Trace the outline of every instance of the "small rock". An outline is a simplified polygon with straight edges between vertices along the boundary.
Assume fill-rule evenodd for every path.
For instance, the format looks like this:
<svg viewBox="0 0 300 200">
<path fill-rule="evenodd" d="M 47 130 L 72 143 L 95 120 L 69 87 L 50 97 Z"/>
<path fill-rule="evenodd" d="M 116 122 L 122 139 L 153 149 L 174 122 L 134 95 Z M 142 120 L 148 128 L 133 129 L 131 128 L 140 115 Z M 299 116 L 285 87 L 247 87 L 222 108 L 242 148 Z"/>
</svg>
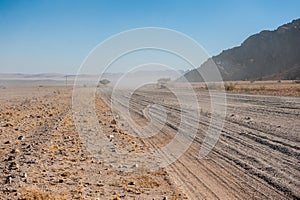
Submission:
<svg viewBox="0 0 300 200">
<path fill-rule="evenodd" d="M 63 179 L 58 179 L 60 180 L 57 182 L 62 183 L 64 182 Z"/>
<path fill-rule="evenodd" d="M 25 138 L 26 137 L 22 135 L 18 137 L 18 140 L 24 140 Z"/>
<path fill-rule="evenodd" d="M 68 172 L 64 172 L 60 175 L 63 177 L 69 177 L 71 174 Z"/>
<path fill-rule="evenodd" d="M 247 120 L 249 120 L 252 119 L 248 116 L 244 118 Z"/>
<path fill-rule="evenodd" d="M 163 200 L 167 200 L 168 198 L 166 195 L 164 198 L 163 196 Z"/>
<path fill-rule="evenodd" d="M 10 184 L 12 181 L 13 176 L 12 178 L 12 176 L 8 176 L 5 181 L 5 184 Z"/>
<path fill-rule="evenodd" d="M 114 138 L 114 135 L 109 135 L 109 138 L 112 139 Z"/>
<path fill-rule="evenodd" d="M 18 150 L 20 149 L 13 149 L 11 152 L 12 154 L 21 152 Z"/>
<path fill-rule="evenodd" d="M 132 181 L 127 184 L 129 185 L 135 185 L 135 182 Z"/>
<path fill-rule="evenodd" d="M 10 141 L 7 141 L 3 144 L 10 144 Z"/>
<path fill-rule="evenodd" d="M 138 168 L 138 164 L 134 164 L 133 167 L 134 168 Z"/>
<path fill-rule="evenodd" d="M 23 178 L 27 178 L 27 173 L 23 173 Z"/>
<path fill-rule="evenodd" d="M 101 187 L 103 187 L 105 185 L 101 183 L 97 183 L 96 186 Z"/>
<path fill-rule="evenodd" d="M 14 156 L 10 156 L 4 161 L 10 161 L 15 160 L 15 157 Z"/>
<path fill-rule="evenodd" d="M 111 122 L 111 124 L 115 124 L 114 125 L 116 124 L 116 120 L 114 118 Z"/>
<path fill-rule="evenodd" d="M 19 166 L 16 162 L 11 162 L 9 166 L 9 169 L 12 170 L 16 170 L 20 167 Z"/>
<path fill-rule="evenodd" d="M 13 127 L 13 124 L 8 122 L 9 123 L 7 123 L 2 127 Z"/>
</svg>

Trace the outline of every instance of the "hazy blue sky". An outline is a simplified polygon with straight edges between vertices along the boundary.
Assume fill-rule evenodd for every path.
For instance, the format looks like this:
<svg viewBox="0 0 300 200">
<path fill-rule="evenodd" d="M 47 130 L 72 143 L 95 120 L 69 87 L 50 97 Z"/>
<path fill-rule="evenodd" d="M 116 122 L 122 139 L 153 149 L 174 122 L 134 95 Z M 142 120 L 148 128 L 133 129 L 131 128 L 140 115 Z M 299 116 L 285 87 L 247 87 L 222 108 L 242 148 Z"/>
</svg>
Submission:
<svg viewBox="0 0 300 200">
<path fill-rule="evenodd" d="M 20 72 L 25 73 L 44 73 L 48 72 L 75 73 L 83 60 L 92 48 L 109 36 L 128 29 L 153 26 L 173 29 L 185 33 L 200 43 L 211 55 L 215 55 L 226 49 L 238 45 L 250 35 L 265 29 L 274 29 L 278 26 L 300 17 L 300 1 L 266 0 L 251 0 L 247 1 L 235 0 L 218 1 L 184 0 L 109 0 L 96 1 L 90 0 L 83 1 L 69 0 L 0 0 L 0 73 Z"/>
</svg>

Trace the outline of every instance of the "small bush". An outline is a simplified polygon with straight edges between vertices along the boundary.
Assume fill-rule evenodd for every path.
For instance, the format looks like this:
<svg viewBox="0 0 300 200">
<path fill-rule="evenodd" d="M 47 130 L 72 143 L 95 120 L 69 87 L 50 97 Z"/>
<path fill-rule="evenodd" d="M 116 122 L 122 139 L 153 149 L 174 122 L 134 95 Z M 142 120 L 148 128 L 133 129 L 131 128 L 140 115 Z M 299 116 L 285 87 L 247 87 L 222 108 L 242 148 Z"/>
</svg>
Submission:
<svg viewBox="0 0 300 200">
<path fill-rule="evenodd" d="M 225 84 L 225 90 L 227 91 L 231 91 L 235 89 L 235 85 L 232 83 L 228 83 L 230 84 Z"/>
<path fill-rule="evenodd" d="M 254 83 L 255 81 L 256 80 L 251 80 L 250 83 Z"/>
<path fill-rule="evenodd" d="M 99 81 L 99 84 L 104 85 L 106 85 L 110 83 L 111 82 L 107 79 L 103 79 Z"/>
<path fill-rule="evenodd" d="M 260 86 L 259 90 L 260 89 L 261 90 L 265 90 L 267 88 L 264 86 Z"/>
<path fill-rule="evenodd" d="M 251 90 L 247 87 L 245 88 L 244 89 L 245 92 L 249 92 Z"/>
<path fill-rule="evenodd" d="M 300 80 L 296 80 L 294 81 L 296 84 L 300 84 Z"/>
</svg>

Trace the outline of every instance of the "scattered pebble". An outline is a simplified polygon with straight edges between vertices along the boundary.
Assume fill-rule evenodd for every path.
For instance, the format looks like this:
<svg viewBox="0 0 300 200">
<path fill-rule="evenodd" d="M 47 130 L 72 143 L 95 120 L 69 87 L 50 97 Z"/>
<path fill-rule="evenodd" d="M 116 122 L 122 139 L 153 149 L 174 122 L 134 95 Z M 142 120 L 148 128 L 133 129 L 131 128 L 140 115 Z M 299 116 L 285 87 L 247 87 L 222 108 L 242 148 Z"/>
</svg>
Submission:
<svg viewBox="0 0 300 200">
<path fill-rule="evenodd" d="M 18 137 L 18 140 L 24 140 L 25 138 L 26 137 L 22 135 Z"/>
<path fill-rule="evenodd" d="M 140 166 L 138 164 L 134 164 L 133 167 L 134 168 L 138 168 Z"/>
<path fill-rule="evenodd" d="M 117 132 L 119 131 L 115 128 L 114 127 L 113 132 Z"/>
<path fill-rule="evenodd" d="M 18 150 L 20 149 L 13 149 L 11 152 L 13 154 L 21 152 Z"/>
<path fill-rule="evenodd" d="M 11 184 L 13 176 L 12 178 L 12 176 L 8 176 L 5 181 L 5 184 Z"/>
<path fill-rule="evenodd" d="M 135 185 L 135 182 L 131 181 L 131 183 L 130 181 L 128 185 Z"/>
<path fill-rule="evenodd" d="M 16 170 L 20 167 L 19 166 L 16 162 L 11 162 L 9 166 L 9 169 L 12 170 Z"/>
<path fill-rule="evenodd" d="M 5 124 L 4 127 L 13 127 L 13 124 L 8 122 L 8 123 Z"/>
<path fill-rule="evenodd" d="M 15 160 L 15 157 L 14 156 L 10 156 L 4 161 L 10 161 Z"/>
</svg>

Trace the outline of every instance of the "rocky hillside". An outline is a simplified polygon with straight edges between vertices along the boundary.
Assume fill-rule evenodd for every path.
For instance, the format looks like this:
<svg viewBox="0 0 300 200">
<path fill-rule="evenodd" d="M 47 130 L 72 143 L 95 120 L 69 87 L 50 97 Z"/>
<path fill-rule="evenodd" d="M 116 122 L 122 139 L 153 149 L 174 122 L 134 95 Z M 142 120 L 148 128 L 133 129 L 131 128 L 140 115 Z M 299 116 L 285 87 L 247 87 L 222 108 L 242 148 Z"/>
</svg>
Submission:
<svg viewBox="0 0 300 200">
<path fill-rule="evenodd" d="M 211 64 L 211 59 L 215 62 L 219 69 L 224 80 L 244 80 L 277 79 L 300 79 L 300 18 L 287 24 L 283 25 L 272 31 L 263 31 L 248 38 L 239 46 L 224 51 L 218 55 L 213 57 L 204 63 L 198 70 L 206 70 Z M 192 70 L 184 75 L 190 81 L 202 81 L 202 79 L 196 71 Z"/>
</svg>

